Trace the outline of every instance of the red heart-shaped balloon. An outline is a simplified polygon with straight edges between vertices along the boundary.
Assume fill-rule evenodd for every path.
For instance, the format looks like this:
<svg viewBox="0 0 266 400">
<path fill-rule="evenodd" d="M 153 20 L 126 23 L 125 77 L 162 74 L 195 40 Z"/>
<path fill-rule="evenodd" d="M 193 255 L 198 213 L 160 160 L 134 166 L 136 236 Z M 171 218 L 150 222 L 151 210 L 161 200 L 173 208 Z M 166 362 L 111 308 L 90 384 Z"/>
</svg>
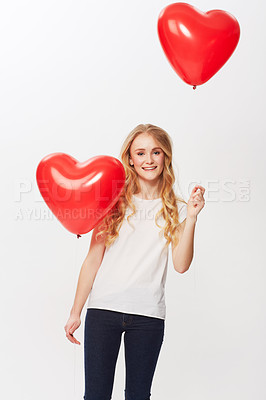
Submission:
<svg viewBox="0 0 266 400">
<path fill-rule="evenodd" d="M 157 25 L 159 38 L 163 49 L 170 63 L 176 72 L 184 82 L 194 86 L 203 84 L 211 78 L 226 62 L 232 54 L 236 47 L 240 36 L 240 28 L 238 22 L 235 17 L 226 11 L 218 10 L 212 10 L 205 13 L 186 3 L 179 3 L 169 4 L 161 12 L 159 16 Z"/>
<path fill-rule="evenodd" d="M 37 183 L 42 196 L 50 209 L 66 229 L 79 236 L 92 230 L 97 223 L 101 221 L 118 200 L 124 187 L 125 181 L 125 172 L 122 163 L 116 158 L 109 156 L 96 156 L 84 162 L 79 162 L 69 155 L 62 153 L 53 153 L 43 158 L 40 162 L 37 168 L 36 175 Z"/>
</svg>

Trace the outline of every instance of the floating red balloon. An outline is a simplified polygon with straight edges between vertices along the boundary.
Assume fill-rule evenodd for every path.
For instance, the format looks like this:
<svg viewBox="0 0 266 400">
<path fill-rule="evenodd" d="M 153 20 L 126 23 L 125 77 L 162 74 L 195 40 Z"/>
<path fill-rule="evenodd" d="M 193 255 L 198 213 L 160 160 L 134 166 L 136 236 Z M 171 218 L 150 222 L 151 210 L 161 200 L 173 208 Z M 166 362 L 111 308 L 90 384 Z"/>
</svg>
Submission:
<svg viewBox="0 0 266 400">
<path fill-rule="evenodd" d="M 125 172 L 122 163 L 116 158 L 109 156 L 96 156 L 84 162 L 78 162 L 75 158 L 63 153 L 53 153 L 43 158 L 40 162 L 37 168 L 36 175 L 37 183 L 42 196 L 50 209 L 66 229 L 79 236 L 88 232 L 94 228 L 104 217 L 115 204 L 119 198 L 124 187 L 125 181 Z"/>
<path fill-rule="evenodd" d="M 232 54 L 236 47 L 240 36 L 240 28 L 238 22 L 235 17 L 226 11 L 218 10 L 212 10 L 205 13 L 186 3 L 172 3 L 164 8 L 159 15 L 157 28 L 160 41 L 165 54 L 173 68 L 183 81 L 194 86 L 203 84 L 211 78 L 226 62 Z"/>
</svg>

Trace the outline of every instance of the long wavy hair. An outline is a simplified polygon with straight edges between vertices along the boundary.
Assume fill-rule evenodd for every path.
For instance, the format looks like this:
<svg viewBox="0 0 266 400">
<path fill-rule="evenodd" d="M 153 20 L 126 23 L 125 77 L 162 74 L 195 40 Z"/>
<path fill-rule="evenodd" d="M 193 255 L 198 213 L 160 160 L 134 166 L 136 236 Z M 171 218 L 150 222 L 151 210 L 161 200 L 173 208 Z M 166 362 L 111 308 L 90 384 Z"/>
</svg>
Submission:
<svg viewBox="0 0 266 400">
<path fill-rule="evenodd" d="M 129 164 L 130 154 L 130 147 L 135 138 L 142 133 L 149 133 L 153 138 L 159 142 L 164 154 L 164 167 L 161 174 L 158 188 L 162 202 L 162 207 L 155 216 L 155 223 L 160 229 L 160 235 L 164 235 L 166 242 L 164 248 L 169 246 L 170 242 L 174 246 L 178 244 L 180 228 L 179 223 L 179 218 L 177 202 L 182 202 L 188 204 L 185 200 L 175 194 L 173 188 L 175 181 L 175 176 L 172 164 L 172 140 L 168 133 L 160 127 L 150 124 L 138 124 L 128 135 L 124 141 L 119 156 L 125 170 L 125 186 L 118 200 L 114 206 L 103 219 L 98 227 L 98 232 L 96 235 L 96 240 L 99 235 L 104 237 L 106 249 L 111 246 L 119 235 L 119 231 L 122 225 L 128 205 L 134 211 L 127 216 L 127 220 L 130 225 L 129 219 L 135 214 L 136 210 L 134 203 L 132 201 L 132 194 L 139 193 L 141 190 L 138 179 L 138 175 L 133 167 Z M 165 223 L 163 227 L 158 224 L 159 216 L 163 216 Z"/>
</svg>

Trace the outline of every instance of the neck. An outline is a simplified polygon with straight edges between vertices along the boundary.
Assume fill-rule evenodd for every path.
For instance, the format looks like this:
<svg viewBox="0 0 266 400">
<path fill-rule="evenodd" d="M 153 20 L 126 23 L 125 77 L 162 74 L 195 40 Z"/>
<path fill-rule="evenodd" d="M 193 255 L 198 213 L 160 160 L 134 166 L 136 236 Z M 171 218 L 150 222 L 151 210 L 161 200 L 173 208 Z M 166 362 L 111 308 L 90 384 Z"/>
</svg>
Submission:
<svg viewBox="0 0 266 400">
<path fill-rule="evenodd" d="M 156 199 L 160 197 L 160 191 L 158 185 L 159 184 L 153 185 L 147 185 L 146 182 L 144 186 L 144 184 L 140 182 L 140 190 L 136 193 L 134 194 L 141 198 L 149 200 L 150 199 Z"/>
</svg>

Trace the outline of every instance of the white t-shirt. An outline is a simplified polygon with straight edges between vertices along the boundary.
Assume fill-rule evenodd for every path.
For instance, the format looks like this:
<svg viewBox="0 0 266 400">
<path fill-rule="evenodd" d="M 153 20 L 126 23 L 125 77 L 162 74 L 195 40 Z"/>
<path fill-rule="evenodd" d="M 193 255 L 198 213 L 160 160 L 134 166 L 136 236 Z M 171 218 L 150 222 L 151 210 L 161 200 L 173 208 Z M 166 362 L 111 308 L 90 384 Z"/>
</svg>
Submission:
<svg viewBox="0 0 266 400">
<path fill-rule="evenodd" d="M 162 202 L 161 198 L 149 200 L 141 199 L 133 194 L 132 199 L 136 207 L 136 214 L 130 217 L 129 224 L 126 218 L 133 210 L 128 206 L 123 223 L 119 231 L 119 235 L 111 246 L 105 250 L 104 256 L 100 267 L 96 275 L 87 303 L 87 308 L 97 308 L 136 314 L 164 319 L 166 315 L 165 296 L 165 284 L 167 272 L 169 248 L 163 249 L 166 239 L 159 236 L 160 229 L 155 223 L 155 215 L 162 207 Z M 187 212 L 187 204 L 178 202 L 179 217 L 180 223 L 186 218 Z M 161 215 L 158 220 L 159 226 L 164 226 L 165 221 Z"/>
</svg>

